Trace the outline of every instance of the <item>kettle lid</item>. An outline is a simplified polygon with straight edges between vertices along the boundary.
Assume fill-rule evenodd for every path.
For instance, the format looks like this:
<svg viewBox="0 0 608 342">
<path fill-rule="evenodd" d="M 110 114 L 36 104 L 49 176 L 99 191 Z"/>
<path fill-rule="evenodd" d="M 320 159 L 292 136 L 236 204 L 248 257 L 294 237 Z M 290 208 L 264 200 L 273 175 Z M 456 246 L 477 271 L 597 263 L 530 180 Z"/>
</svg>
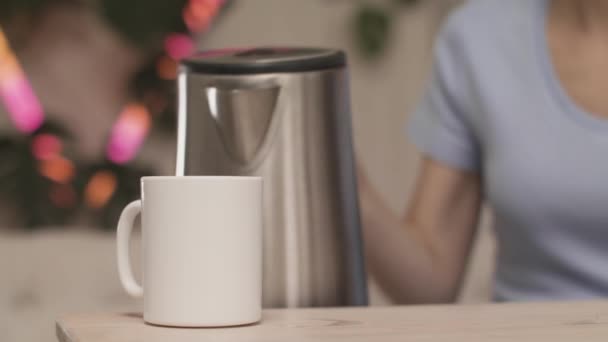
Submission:
<svg viewBox="0 0 608 342">
<path fill-rule="evenodd" d="M 339 50 L 319 48 L 285 47 L 260 47 L 258 48 L 245 48 L 212 50 L 198 53 L 181 61 L 181 65 L 186 67 L 187 71 L 198 73 L 219 74 L 248 74 L 271 73 L 296 72 L 312 71 L 344 67 L 346 63 L 346 57 L 344 52 Z"/>
</svg>

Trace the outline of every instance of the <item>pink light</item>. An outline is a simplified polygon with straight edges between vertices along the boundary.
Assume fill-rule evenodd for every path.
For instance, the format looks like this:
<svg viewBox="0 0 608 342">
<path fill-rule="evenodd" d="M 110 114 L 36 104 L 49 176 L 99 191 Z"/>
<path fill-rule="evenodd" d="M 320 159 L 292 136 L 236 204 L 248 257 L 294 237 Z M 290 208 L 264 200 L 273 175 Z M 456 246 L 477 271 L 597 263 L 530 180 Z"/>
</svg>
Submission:
<svg viewBox="0 0 608 342">
<path fill-rule="evenodd" d="M 165 40 L 164 44 L 165 50 L 170 57 L 174 60 L 180 60 L 185 57 L 191 55 L 194 50 L 194 42 L 191 37 L 185 34 L 179 34 L 175 33 L 169 35 Z"/>
<path fill-rule="evenodd" d="M 22 69 L 10 47 L 2 30 L 0 28 L 0 99 L 3 101 L 11 119 L 18 130 L 25 133 L 31 133 L 40 127 L 44 120 L 44 113 L 42 107 Z"/>
<path fill-rule="evenodd" d="M 43 110 L 36 96 L 25 77 L 21 77 L 12 80 L 4 79 L 0 76 L 0 96 L 13 122 L 17 129 L 25 133 L 32 133 L 41 126 L 44 120 Z"/>
<path fill-rule="evenodd" d="M 50 134 L 40 134 L 33 138 L 32 145 L 32 152 L 35 157 L 39 160 L 48 160 L 57 157 L 61 152 L 62 148 L 62 144 L 60 140 L 57 136 Z"/>
<path fill-rule="evenodd" d="M 107 158 L 113 162 L 119 164 L 123 164 L 133 159 L 137 153 L 148 133 L 150 126 L 150 115 L 146 107 L 138 103 L 126 105 L 120 114 L 112 129 L 110 139 L 106 151 Z"/>
</svg>

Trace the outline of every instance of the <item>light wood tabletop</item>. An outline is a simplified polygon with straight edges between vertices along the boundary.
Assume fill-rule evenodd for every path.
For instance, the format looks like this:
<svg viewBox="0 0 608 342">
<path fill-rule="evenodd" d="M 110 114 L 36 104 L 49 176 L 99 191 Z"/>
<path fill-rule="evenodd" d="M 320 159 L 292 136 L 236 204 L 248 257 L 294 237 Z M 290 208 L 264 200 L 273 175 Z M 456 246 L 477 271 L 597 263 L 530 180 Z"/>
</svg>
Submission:
<svg viewBox="0 0 608 342">
<path fill-rule="evenodd" d="M 567 341 L 608 341 L 608 302 L 589 302 L 534 303 L 518 304 L 453 305 L 351 308 L 313 309 L 285 309 L 265 310 L 262 323 L 249 326 L 229 328 L 193 329 L 158 327 L 144 324 L 140 314 L 110 313 L 69 315 L 57 320 L 57 334 L 60 342 L 180 342 L 223 341 L 247 342 L 360 341 L 386 342 L 391 341 L 459 342 L 550 341 L 554 342 Z"/>
</svg>

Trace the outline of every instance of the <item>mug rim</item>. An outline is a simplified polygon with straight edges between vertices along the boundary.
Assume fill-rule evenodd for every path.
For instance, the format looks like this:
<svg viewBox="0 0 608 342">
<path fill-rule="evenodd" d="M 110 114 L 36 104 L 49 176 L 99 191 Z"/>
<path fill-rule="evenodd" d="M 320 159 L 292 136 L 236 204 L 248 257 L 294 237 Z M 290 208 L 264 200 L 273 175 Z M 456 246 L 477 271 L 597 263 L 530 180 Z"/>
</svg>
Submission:
<svg viewBox="0 0 608 342">
<path fill-rule="evenodd" d="M 169 176 L 165 175 L 163 176 L 145 176 L 141 177 L 141 181 L 177 181 L 200 180 L 216 180 L 214 181 L 228 180 L 247 181 L 262 180 L 262 176 L 247 176 L 225 175 L 197 175 L 175 176 Z"/>
</svg>

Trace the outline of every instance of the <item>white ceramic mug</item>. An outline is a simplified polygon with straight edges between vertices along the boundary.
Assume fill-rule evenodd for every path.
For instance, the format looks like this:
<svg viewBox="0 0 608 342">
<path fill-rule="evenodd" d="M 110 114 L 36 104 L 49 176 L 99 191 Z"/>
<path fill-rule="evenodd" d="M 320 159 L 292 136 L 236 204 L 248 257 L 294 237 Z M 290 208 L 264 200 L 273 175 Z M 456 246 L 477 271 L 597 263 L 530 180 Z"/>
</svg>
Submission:
<svg viewBox="0 0 608 342">
<path fill-rule="evenodd" d="M 123 211 L 118 222 L 117 239 L 118 269 L 122 285 L 128 293 L 134 296 L 144 296 L 144 320 L 152 324 L 188 327 L 210 327 L 240 325 L 254 323 L 261 319 L 262 225 L 262 180 L 257 177 L 202 176 L 143 177 L 141 183 L 141 200 L 130 203 Z M 142 219 L 143 257 L 143 287 L 136 282 L 131 269 L 129 243 L 134 221 L 141 212 Z"/>
</svg>

